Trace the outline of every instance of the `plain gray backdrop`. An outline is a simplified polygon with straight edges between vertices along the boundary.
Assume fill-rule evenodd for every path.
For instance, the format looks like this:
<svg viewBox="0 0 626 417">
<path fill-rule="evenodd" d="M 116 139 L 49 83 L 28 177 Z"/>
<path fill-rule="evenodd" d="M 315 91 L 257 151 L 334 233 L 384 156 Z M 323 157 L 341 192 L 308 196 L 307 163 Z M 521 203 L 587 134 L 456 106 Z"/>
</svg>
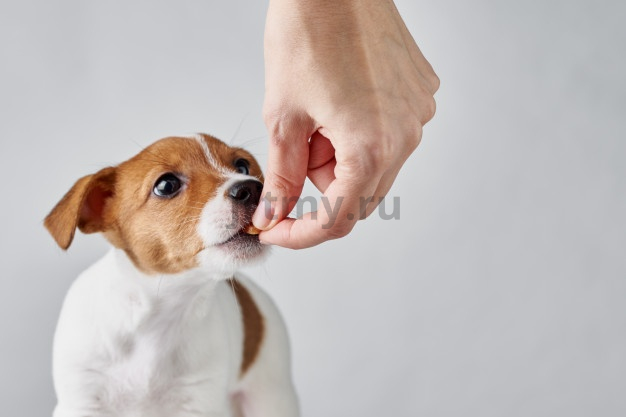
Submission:
<svg viewBox="0 0 626 417">
<path fill-rule="evenodd" d="M 416 40 L 442 80 L 436 118 L 426 126 L 421 145 L 404 167 L 389 195 L 400 197 L 400 219 L 386 221 L 375 215 L 357 226 L 350 236 L 303 252 L 277 248 L 263 266 L 250 269 L 256 280 L 272 294 L 286 316 L 292 340 L 295 378 L 305 417 L 458 416 L 626 416 L 626 122 L 626 3 L 619 1 L 497 0 L 398 0 L 398 6 Z M 0 416 L 49 416 L 55 402 L 50 373 L 52 336 L 64 294 L 77 274 L 105 252 L 107 245 L 99 236 L 79 236 L 67 254 L 57 248 L 42 226 L 43 217 L 78 178 L 130 157 L 152 141 L 171 134 L 204 131 L 252 150 L 265 165 L 268 139 L 262 122 L 264 1 L 3 1 L 0 5 L 0 173 L 0 257 Z"/>
</svg>

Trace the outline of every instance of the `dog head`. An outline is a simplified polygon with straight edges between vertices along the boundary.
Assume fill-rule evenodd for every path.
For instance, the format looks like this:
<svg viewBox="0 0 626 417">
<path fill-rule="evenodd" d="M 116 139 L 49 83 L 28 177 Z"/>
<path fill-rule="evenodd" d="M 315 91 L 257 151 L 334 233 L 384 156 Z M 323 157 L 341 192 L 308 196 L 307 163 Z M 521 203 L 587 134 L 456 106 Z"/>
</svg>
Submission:
<svg viewBox="0 0 626 417">
<path fill-rule="evenodd" d="M 169 137 L 158 141 L 127 161 L 115 167 L 109 167 L 79 179 L 46 218 L 44 224 L 61 248 L 67 249 L 72 242 L 76 228 L 85 233 L 101 232 L 115 246 L 125 251 L 137 268 L 146 273 L 177 273 L 198 267 L 227 272 L 246 262 L 259 257 L 265 252 L 265 246 L 261 244 L 250 221 L 260 198 L 263 176 L 257 161 L 245 150 L 229 146 L 209 135 L 200 134 L 193 137 Z"/>
</svg>

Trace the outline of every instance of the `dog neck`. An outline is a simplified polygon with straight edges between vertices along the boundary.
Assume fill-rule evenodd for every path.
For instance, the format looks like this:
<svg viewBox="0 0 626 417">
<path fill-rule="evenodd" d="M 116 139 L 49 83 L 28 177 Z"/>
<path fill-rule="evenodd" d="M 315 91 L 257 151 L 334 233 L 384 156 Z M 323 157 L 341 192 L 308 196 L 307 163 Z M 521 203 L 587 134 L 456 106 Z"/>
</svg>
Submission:
<svg viewBox="0 0 626 417">
<path fill-rule="evenodd" d="M 201 318 L 207 315 L 212 307 L 215 290 L 218 282 L 228 277 L 198 268 L 189 270 L 176 274 L 164 274 L 150 275 L 138 270 L 124 251 L 113 247 L 103 260 L 105 268 L 102 272 L 102 291 L 107 299 L 114 300 L 119 304 L 119 322 L 125 322 L 128 331 L 136 331 L 141 328 L 152 327 L 148 322 L 187 320 L 191 320 L 195 317 Z M 128 321 L 129 315 L 132 320 Z"/>
<path fill-rule="evenodd" d="M 200 366 L 198 361 L 205 357 L 196 353 L 207 351 L 206 343 L 216 339 L 199 337 L 209 331 L 221 331 L 224 285 L 205 270 L 190 270 L 183 273 L 159 276 L 145 274 L 137 269 L 124 251 L 113 248 L 98 262 L 85 272 L 79 285 L 87 287 L 90 294 L 80 301 L 89 303 L 87 318 L 89 329 L 93 334 L 83 339 L 85 352 L 90 352 L 91 361 L 97 361 L 108 376 L 132 387 L 132 392 L 140 396 L 155 389 L 163 389 L 162 385 L 183 375 L 193 376 Z"/>
</svg>

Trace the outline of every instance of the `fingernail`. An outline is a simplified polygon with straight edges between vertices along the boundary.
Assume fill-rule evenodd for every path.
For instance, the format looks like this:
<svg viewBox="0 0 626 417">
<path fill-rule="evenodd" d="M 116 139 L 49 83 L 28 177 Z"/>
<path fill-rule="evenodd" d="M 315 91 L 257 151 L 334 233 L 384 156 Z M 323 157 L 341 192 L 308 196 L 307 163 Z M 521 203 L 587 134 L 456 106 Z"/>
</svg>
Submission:
<svg viewBox="0 0 626 417">
<path fill-rule="evenodd" d="M 252 218 L 252 222 L 255 227 L 262 230 L 266 230 L 274 216 L 274 210 L 271 203 L 268 199 L 264 197 L 260 201 L 258 206 Z"/>
</svg>

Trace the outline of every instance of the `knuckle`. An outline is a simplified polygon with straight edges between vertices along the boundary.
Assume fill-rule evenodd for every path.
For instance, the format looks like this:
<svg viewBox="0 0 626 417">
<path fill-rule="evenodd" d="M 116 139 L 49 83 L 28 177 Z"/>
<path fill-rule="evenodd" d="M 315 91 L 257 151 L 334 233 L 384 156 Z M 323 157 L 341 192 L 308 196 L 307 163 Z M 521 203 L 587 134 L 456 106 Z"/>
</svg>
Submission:
<svg viewBox="0 0 626 417">
<path fill-rule="evenodd" d="M 381 131 L 374 133 L 375 140 L 365 144 L 365 151 L 362 155 L 363 157 L 360 161 L 359 167 L 362 173 L 367 173 L 372 171 L 377 172 L 378 170 L 386 168 L 394 159 L 395 145 L 394 137 L 387 132 Z"/>
<path fill-rule="evenodd" d="M 392 165 L 395 159 L 395 147 L 389 145 L 392 145 L 392 142 L 385 142 L 387 143 L 382 143 L 377 147 L 372 156 L 370 163 L 375 173 L 379 173 L 387 169 L 391 165 Z"/>
<path fill-rule="evenodd" d="M 279 123 L 280 116 L 281 112 L 280 107 L 269 103 L 265 103 L 263 107 L 263 111 L 262 113 L 264 122 L 268 126 L 272 126 Z"/>
<path fill-rule="evenodd" d="M 358 154 L 353 156 L 346 164 L 344 167 L 348 170 L 352 177 L 365 179 L 372 175 L 374 175 L 383 169 L 386 163 L 386 159 L 378 153 L 371 150 L 374 147 L 368 147 Z"/>
<path fill-rule="evenodd" d="M 266 104 L 263 109 L 263 118 L 269 135 L 270 145 L 276 147 L 281 147 L 288 146 L 290 141 L 301 136 L 303 132 L 310 128 L 307 116 L 286 105 L 276 105 Z"/>
<path fill-rule="evenodd" d="M 342 238 L 348 235 L 352 230 L 354 226 L 354 223 L 345 221 L 347 222 L 339 222 L 335 223 L 332 227 L 326 230 L 326 236 L 329 240 Z"/>
<path fill-rule="evenodd" d="M 428 80 L 431 86 L 431 90 L 433 94 L 435 93 L 439 90 L 440 86 L 440 78 L 433 72 L 428 78 Z"/>
<path fill-rule="evenodd" d="M 265 183 L 266 188 L 272 190 L 279 195 L 291 195 L 298 187 L 296 182 L 278 173 L 274 172 L 267 175 Z"/>
<path fill-rule="evenodd" d="M 273 145 L 279 145 L 285 141 L 286 137 L 285 131 L 286 119 L 285 112 L 279 108 L 273 107 L 272 108 L 264 107 L 263 114 L 263 118 L 268 131 L 270 140 Z"/>
<path fill-rule="evenodd" d="M 416 121 L 414 117 L 408 116 L 403 126 L 394 130 L 385 131 L 381 130 L 370 134 L 371 140 L 364 141 L 360 146 L 360 151 L 354 154 L 349 163 L 349 168 L 352 173 L 358 176 L 370 177 L 381 174 L 393 166 L 397 164 L 399 160 L 408 157 L 419 146 L 422 136 L 422 123 Z"/>
<path fill-rule="evenodd" d="M 422 116 L 420 121 L 424 124 L 431 120 L 434 116 L 436 111 L 436 102 L 434 97 L 430 96 L 425 99 L 423 105 L 421 113 Z"/>
<path fill-rule="evenodd" d="M 411 131 L 407 133 L 405 143 L 407 143 L 407 149 L 409 155 L 418 147 L 421 142 L 422 134 L 422 129 L 421 124 L 416 124 L 415 128 Z"/>
<path fill-rule="evenodd" d="M 366 138 L 364 138 L 354 152 L 350 154 L 348 159 L 344 161 L 345 165 L 343 165 L 354 178 L 369 178 L 377 176 L 381 174 L 394 164 L 399 154 L 401 154 L 407 146 L 403 143 L 405 135 L 400 132 L 385 132 L 381 130 L 376 131 L 369 131 Z"/>
</svg>

